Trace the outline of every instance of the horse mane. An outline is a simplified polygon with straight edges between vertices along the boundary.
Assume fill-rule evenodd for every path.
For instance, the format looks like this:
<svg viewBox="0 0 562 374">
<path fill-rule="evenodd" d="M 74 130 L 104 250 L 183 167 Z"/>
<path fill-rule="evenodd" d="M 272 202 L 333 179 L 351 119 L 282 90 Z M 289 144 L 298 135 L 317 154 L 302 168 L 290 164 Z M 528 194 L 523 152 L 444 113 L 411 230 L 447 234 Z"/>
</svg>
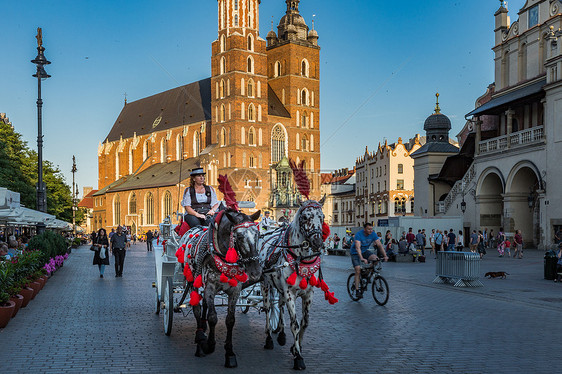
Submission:
<svg viewBox="0 0 562 374">
<path fill-rule="evenodd" d="M 304 160 L 298 165 L 290 158 L 289 164 L 293 172 L 295 178 L 295 182 L 300 193 L 308 199 L 309 199 L 310 189 L 310 182 L 308 178 L 304 169 Z"/>
<path fill-rule="evenodd" d="M 218 181 L 219 183 L 219 191 L 223 193 L 224 197 L 227 207 L 233 210 L 238 212 L 239 209 L 235 193 L 232 188 L 230 184 L 226 175 L 219 175 Z"/>
</svg>

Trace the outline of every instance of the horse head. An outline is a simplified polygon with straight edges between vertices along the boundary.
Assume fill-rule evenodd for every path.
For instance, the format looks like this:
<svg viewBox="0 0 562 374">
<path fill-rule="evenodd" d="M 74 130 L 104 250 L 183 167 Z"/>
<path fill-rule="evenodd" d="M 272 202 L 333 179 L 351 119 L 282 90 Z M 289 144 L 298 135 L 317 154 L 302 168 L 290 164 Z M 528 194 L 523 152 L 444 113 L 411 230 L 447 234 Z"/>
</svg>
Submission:
<svg viewBox="0 0 562 374">
<path fill-rule="evenodd" d="M 322 208 L 325 201 L 325 195 L 321 200 L 317 201 L 313 200 L 308 200 L 301 202 L 298 210 L 291 225 L 291 231 L 294 237 L 292 239 L 290 243 L 295 245 L 300 243 L 302 249 L 309 252 L 312 251 L 319 251 L 323 243 L 323 231 L 324 215 Z M 309 253 L 300 253 L 304 255 Z"/>
<path fill-rule="evenodd" d="M 248 276 L 250 282 L 254 282 L 259 280 L 263 270 L 259 260 L 258 249 L 259 232 L 258 227 L 255 222 L 259 217 L 262 211 L 258 211 L 250 216 L 240 212 L 228 208 L 222 216 L 218 226 L 217 234 L 219 245 L 219 251 L 224 255 L 230 247 L 234 248 L 238 256 L 237 265 L 245 271 Z"/>
</svg>

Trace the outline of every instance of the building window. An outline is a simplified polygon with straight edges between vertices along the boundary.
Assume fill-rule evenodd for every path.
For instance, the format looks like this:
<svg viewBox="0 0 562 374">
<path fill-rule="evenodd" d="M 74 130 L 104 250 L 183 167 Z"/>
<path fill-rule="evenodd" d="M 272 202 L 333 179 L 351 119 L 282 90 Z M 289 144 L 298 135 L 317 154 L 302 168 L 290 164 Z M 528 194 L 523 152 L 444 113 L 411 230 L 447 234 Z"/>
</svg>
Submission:
<svg viewBox="0 0 562 374">
<path fill-rule="evenodd" d="M 538 4 L 529 9 L 528 14 L 528 27 L 530 28 L 538 24 L 539 20 Z"/>
<path fill-rule="evenodd" d="M 305 106 L 308 105 L 308 93 L 306 89 L 303 89 L 301 92 L 301 105 Z"/>
<path fill-rule="evenodd" d="M 280 161 L 284 157 L 286 156 L 286 134 L 284 129 L 281 125 L 277 124 L 273 129 L 272 134 L 272 163 L 276 163 Z"/>
<path fill-rule="evenodd" d="M 161 139 L 161 163 L 165 163 L 167 161 L 168 147 L 168 142 L 166 136 L 165 137 Z"/>
<path fill-rule="evenodd" d="M 304 151 L 308 151 L 309 149 L 309 141 L 307 136 L 305 135 L 303 135 L 302 140 L 302 150 Z"/>
<path fill-rule="evenodd" d="M 301 75 L 305 77 L 308 77 L 309 75 L 309 69 L 308 62 L 306 59 L 302 61 L 301 66 Z"/>
<path fill-rule="evenodd" d="M 250 154 L 249 161 L 249 166 L 250 168 L 254 168 L 256 167 L 255 162 L 255 158 L 253 154 L 251 156 Z"/>
<path fill-rule="evenodd" d="M 113 208 L 114 212 L 114 226 L 120 225 L 121 223 L 120 219 L 121 215 L 120 208 L 120 199 L 119 195 L 116 195 L 114 200 L 114 204 Z"/>
<path fill-rule="evenodd" d="M 221 129 L 220 144 L 222 146 L 226 146 L 227 144 L 227 132 L 225 128 L 224 127 Z"/>
<path fill-rule="evenodd" d="M 250 104 L 248 107 L 248 121 L 255 121 L 255 109 L 253 104 Z"/>
<path fill-rule="evenodd" d="M 221 99 L 225 97 L 225 84 L 224 80 L 221 80 L 220 85 L 220 97 Z"/>
<path fill-rule="evenodd" d="M 193 145 L 193 151 L 194 155 L 192 156 L 197 157 L 200 153 L 201 151 L 200 136 L 199 132 L 196 131 L 194 134 Z"/>
<path fill-rule="evenodd" d="M 150 154 L 150 144 L 148 139 L 146 140 L 145 141 L 143 147 L 143 161 L 148 159 Z"/>
<path fill-rule="evenodd" d="M 398 174 L 403 174 L 403 164 L 398 164 Z"/>
<path fill-rule="evenodd" d="M 220 53 L 225 52 L 226 46 L 226 39 L 225 35 L 223 35 L 221 36 L 220 49 Z"/>
<path fill-rule="evenodd" d="M 400 214 L 405 212 L 405 205 L 406 201 L 405 198 L 400 198 L 396 197 L 394 201 L 395 202 L 395 206 L 394 213 L 396 214 Z"/>
<path fill-rule="evenodd" d="M 137 213 L 137 208 L 136 195 L 134 192 L 131 196 L 129 203 L 129 214 L 133 214 L 132 215 Z"/>
<path fill-rule="evenodd" d="M 152 193 L 148 193 L 146 200 L 146 224 L 150 225 L 154 224 L 154 201 Z"/>
<path fill-rule="evenodd" d="M 248 97 L 254 97 L 254 81 L 251 79 L 248 80 L 247 91 Z"/>
<path fill-rule="evenodd" d="M 338 223 L 338 214 L 334 214 L 334 223 Z"/>
<path fill-rule="evenodd" d="M 234 26 L 237 27 L 239 26 L 239 20 L 238 15 L 235 15 L 234 18 Z"/>
<path fill-rule="evenodd" d="M 306 112 L 305 111 L 302 115 L 301 122 L 301 126 L 304 128 L 308 128 L 309 120 L 308 122 L 308 117 Z"/>
<path fill-rule="evenodd" d="M 377 192 L 380 192 L 380 182 L 377 182 Z"/>
<path fill-rule="evenodd" d="M 256 142 L 255 144 L 256 137 L 255 136 L 255 131 L 253 127 L 251 127 L 248 132 L 248 145 L 253 146 L 255 146 Z"/>
<path fill-rule="evenodd" d="M 281 62 L 277 61 L 274 66 L 274 77 L 277 77 L 281 75 L 282 74 L 281 67 Z"/>
<path fill-rule="evenodd" d="M 238 10 L 239 8 L 239 0 L 235 0 L 234 3 L 234 10 Z"/>
<path fill-rule="evenodd" d="M 172 196 L 170 192 L 168 191 L 167 190 L 164 196 L 163 205 L 164 212 L 163 210 L 163 216 L 166 217 L 170 216 L 172 213 Z"/>
<path fill-rule="evenodd" d="M 334 204 L 334 211 L 337 211 L 338 209 L 338 204 L 336 201 Z"/>
<path fill-rule="evenodd" d="M 412 197 L 410 201 L 410 208 L 411 208 L 410 210 L 412 214 L 414 211 L 414 198 Z"/>
<path fill-rule="evenodd" d="M 249 73 L 253 73 L 253 61 L 251 57 L 248 57 L 247 62 L 247 72 Z"/>
<path fill-rule="evenodd" d="M 221 58 L 220 69 L 220 74 L 225 74 L 226 72 L 226 58 L 224 57 Z"/>
<path fill-rule="evenodd" d="M 404 180 L 400 179 L 398 179 L 397 182 L 397 188 L 395 189 L 400 190 L 404 190 Z"/>
<path fill-rule="evenodd" d="M 251 33 L 248 37 L 248 49 L 249 51 L 253 51 L 254 49 L 254 45 L 253 36 Z"/>
</svg>

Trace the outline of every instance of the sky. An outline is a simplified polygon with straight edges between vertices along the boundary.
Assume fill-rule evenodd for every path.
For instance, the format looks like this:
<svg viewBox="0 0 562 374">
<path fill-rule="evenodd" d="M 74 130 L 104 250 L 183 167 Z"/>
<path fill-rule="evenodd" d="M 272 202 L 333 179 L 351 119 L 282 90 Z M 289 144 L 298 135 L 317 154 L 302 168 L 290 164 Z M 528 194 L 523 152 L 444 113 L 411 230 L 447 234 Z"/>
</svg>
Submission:
<svg viewBox="0 0 562 374">
<path fill-rule="evenodd" d="M 69 184 L 72 180 L 72 155 L 76 156 L 78 171 L 75 178 L 81 192 L 84 186 L 97 187 L 97 149 L 112 127 L 123 106 L 125 92 L 129 102 L 210 76 L 211 43 L 217 38 L 217 2 L 212 0 L 50 0 L 0 0 L 2 19 L 0 26 L 0 112 L 5 112 L 16 129 L 34 150 L 37 146 L 37 84 L 34 65 L 30 61 L 37 55 L 36 28 L 42 26 L 45 55 L 52 63 L 44 68 L 52 77 L 42 82 L 44 149 L 44 157 L 60 167 Z M 494 80 L 493 72 L 494 14 L 501 4 L 495 0 L 439 0 L 408 2 L 369 0 L 300 0 L 300 12 L 310 27 L 314 18 L 319 37 L 321 67 L 320 118 L 321 140 L 321 170 L 327 172 L 345 167 L 353 168 L 356 158 L 363 155 L 366 146 L 373 150 L 386 139 L 391 143 L 399 138 L 408 139 L 423 133 L 423 122 L 434 111 L 436 91 L 440 93 L 440 108 L 452 121 L 451 137 L 455 137 L 465 124 L 464 116 L 474 108 L 475 101 Z M 275 28 L 287 8 L 284 0 L 262 0 L 260 8 L 260 33 L 264 39 L 274 20 Z M 508 5 L 512 22 L 517 19 L 517 11 L 525 4 L 525 0 L 513 0 Z"/>
</svg>

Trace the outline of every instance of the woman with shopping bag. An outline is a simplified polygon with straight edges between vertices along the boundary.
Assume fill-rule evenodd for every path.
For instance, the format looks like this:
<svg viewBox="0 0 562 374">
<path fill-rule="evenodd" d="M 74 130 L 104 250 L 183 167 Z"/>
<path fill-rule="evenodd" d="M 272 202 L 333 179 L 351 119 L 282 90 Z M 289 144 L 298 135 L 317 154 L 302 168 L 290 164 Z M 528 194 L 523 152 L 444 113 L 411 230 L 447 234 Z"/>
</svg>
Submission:
<svg viewBox="0 0 562 374">
<path fill-rule="evenodd" d="M 106 231 L 106 230 L 102 228 L 98 231 L 95 242 L 90 248 L 94 253 L 93 261 L 93 265 L 98 265 L 99 271 L 99 277 L 102 278 L 104 277 L 105 266 L 110 264 L 109 259 L 108 246 L 109 248 L 109 242 Z"/>
</svg>

